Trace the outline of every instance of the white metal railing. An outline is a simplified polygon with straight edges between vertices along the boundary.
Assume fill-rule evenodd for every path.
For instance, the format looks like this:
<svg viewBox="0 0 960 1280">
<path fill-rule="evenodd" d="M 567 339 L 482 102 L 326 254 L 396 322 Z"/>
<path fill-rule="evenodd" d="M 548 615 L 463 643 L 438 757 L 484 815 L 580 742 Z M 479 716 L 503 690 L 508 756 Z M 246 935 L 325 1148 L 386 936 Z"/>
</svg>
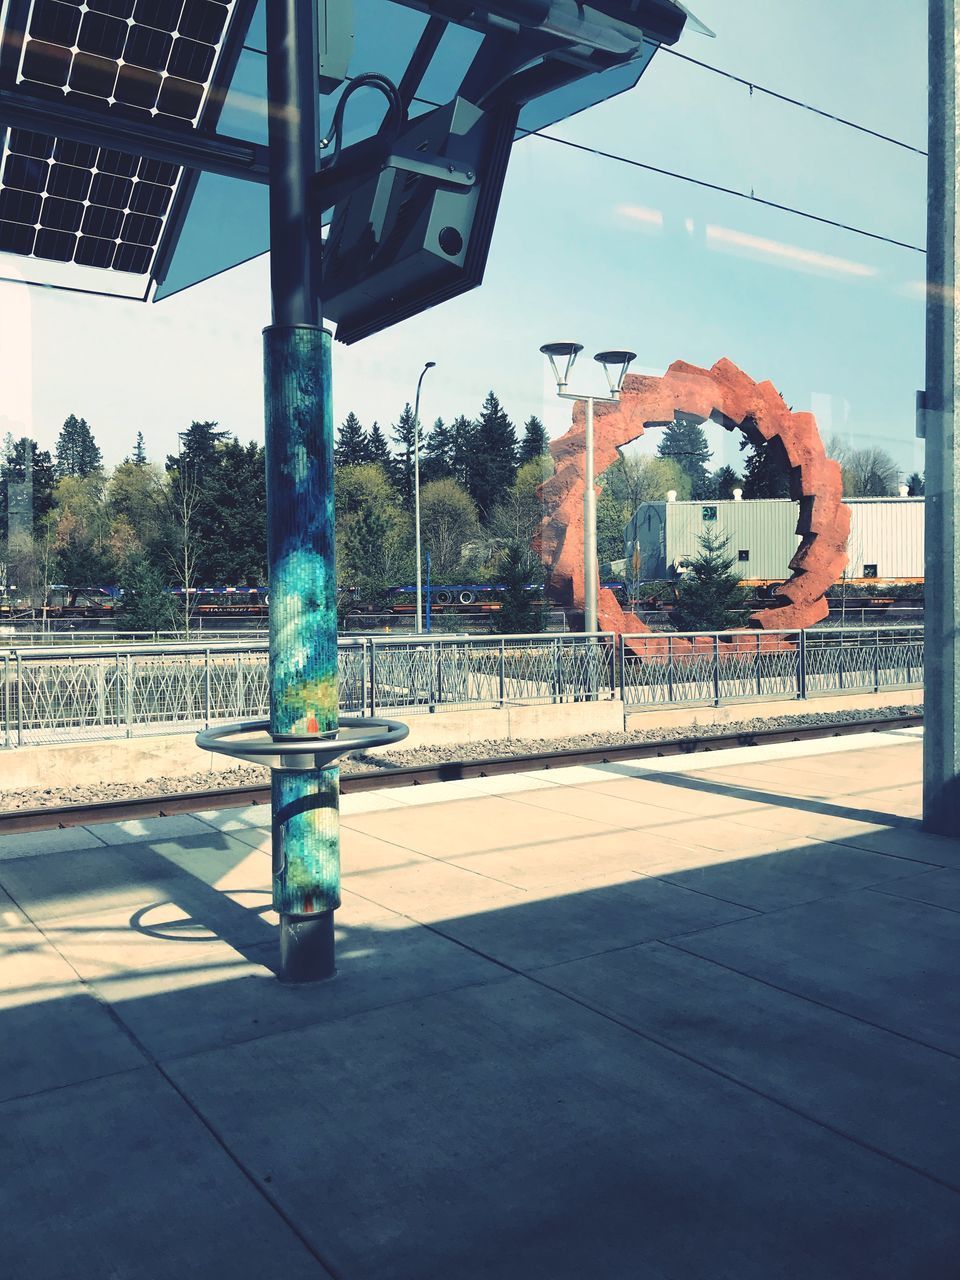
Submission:
<svg viewBox="0 0 960 1280">
<path fill-rule="evenodd" d="M 620 691 L 624 704 L 637 708 L 683 703 L 720 705 L 725 702 L 770 699 L 800 699 L 851 692 L 872 692 L 923 687 L 923 628 L 914 626 L 876 628 L 860 627 L 813 629 L 805 631 L 752 631 L 721 633 L 641 633 L 619 637 Z"/>
<path fill-rule="evenodd" d="M 153 644 L 141 641 L 134 644 L 78 648 L 34 647 L 2 651 L 3 697 L 0 706 L 0 743 L 7 747 L 74 740 L 97 740 L 193 730 L 212 724 L 269 716 L 266 642 Z M 348 713 L 409 715 L 456 709 L 523 703 L 609 700 L 617 697 L 614 636 L 596 635 L 341 637 L 338 646 L 341 711 Z"/>
<path fill-rule="evenodd" d="M 411 715 L 468 708 L 617 699 L 634 709 L 769 699 L 803 699 L 832 694 L 920 688 L 923 674 L 923 629 L 901 627 L 682 634 L 588 635 L 341 637 L 338 648 L 341 710 L 347 713 Z M 268 717 L 267 644 L 261 641 L 164 644 L 142 642 L 77 648 L 33 647 L 0 651 L 3 685 L 0 707 L 0 744 L 10 748 L 30 744 L 140 736 L 196 729 L 211 724 Z"/>
</svg>

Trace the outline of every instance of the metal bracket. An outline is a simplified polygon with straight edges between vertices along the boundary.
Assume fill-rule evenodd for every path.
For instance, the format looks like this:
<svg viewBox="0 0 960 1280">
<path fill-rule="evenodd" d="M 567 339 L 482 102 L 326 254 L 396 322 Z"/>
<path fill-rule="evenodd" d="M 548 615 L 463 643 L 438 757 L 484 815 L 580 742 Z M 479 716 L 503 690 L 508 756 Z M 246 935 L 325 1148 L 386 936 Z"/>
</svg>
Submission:
<svg viewBox="0 0 960 1280">
<path fill-rule="evenodd" d="M 438 182 L 468 188 L 476 184 L 476 173 L 466 164 L 443 157 L 400 148 L 393 151 L 385 162 L 385 166 L 431 178 Z"/>
</svg>

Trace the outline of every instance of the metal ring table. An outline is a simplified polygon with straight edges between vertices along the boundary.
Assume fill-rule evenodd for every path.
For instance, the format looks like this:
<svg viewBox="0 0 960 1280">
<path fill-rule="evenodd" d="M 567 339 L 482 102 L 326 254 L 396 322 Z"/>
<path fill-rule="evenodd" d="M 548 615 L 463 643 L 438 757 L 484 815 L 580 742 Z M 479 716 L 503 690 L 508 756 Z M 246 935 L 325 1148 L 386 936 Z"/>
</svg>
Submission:
<svg viewBox="0 0 960 1280">
<path fill-rule="evenodd" d="M 325 734 L 274 737 L 271 733 L 268 720 L 242 722 L 206 729 L 196 734 L 196 743 L 200 748 L 279 771 L 307 772 L 331 768 L 339 756 L 349 752 L 396 744 L 408 736 L 408 726 L 394 720 L 366 717 L 340 717 L 338 731 Z"/>
</svg>

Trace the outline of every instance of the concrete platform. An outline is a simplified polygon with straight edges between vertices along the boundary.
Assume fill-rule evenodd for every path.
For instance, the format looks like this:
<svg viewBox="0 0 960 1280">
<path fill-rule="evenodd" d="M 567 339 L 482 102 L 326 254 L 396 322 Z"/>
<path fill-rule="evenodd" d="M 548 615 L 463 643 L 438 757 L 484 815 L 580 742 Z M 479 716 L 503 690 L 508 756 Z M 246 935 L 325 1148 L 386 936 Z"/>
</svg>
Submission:
<svg viewBox="0 0 960 1280">
<path fill-rule="evenodd" d="M 960 842 L 928 836 L 918 829 L 921 738 L 913 731 L 396 790 L 344 798 L 344 904 L 337 916 L 340 975 L 331 983 L 296 990 L 275 982 L 276 922 L 270 909 L 267 813 L 261 808 L 0 838 L 0 1129 L 4 1275 L 34 1279 L 305 1276 L 357 1280 L 833 1280 L 940 1280 L 960 1274 L 960 1130 L 955 1099 L 960 1057 Z"/>
</svg>

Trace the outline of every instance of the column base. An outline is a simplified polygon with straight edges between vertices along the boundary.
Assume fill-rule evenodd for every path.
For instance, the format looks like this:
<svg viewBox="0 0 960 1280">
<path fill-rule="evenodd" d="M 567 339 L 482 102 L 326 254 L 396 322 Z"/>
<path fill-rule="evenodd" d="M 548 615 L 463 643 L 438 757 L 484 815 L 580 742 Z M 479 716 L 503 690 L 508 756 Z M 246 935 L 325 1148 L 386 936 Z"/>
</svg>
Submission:
<svg viewBox="0 0 960 1280">
<path fill-rule="evenodd" d="M 281 982 L 295 984 L 325 981 L 336 976 L 334 932 L 334 911 L 330 910 L 307 916 L 282 915 L 280 919 L 280 968 L 278 977 Z"/>
</svg>

